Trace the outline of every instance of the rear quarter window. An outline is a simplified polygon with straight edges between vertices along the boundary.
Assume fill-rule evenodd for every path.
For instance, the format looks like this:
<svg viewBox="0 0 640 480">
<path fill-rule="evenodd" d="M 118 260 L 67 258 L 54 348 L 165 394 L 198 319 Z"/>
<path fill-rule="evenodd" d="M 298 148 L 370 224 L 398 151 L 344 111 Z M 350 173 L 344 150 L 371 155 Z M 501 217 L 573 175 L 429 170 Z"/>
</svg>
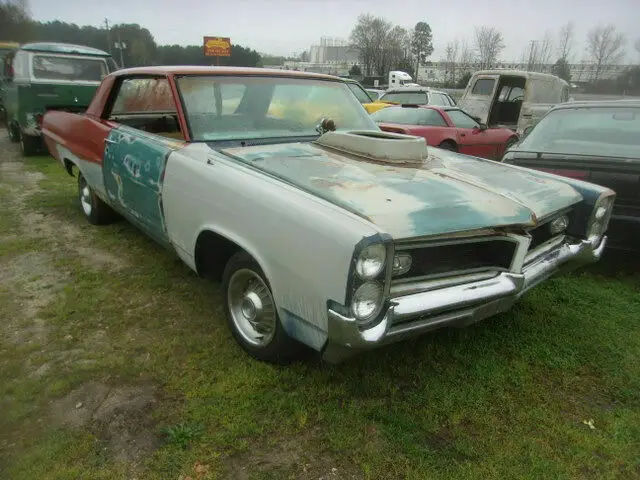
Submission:
<svg viewBox="0 0 640 480">
<path fill-rule="evenodd" d="M 471 93 L 474 95 L 483 95 L 487 96 L 492 94 L 494 87 L 495 83 L 495 79 L 487 79 L 481 78 L 476 80 Z"/>
</svg>

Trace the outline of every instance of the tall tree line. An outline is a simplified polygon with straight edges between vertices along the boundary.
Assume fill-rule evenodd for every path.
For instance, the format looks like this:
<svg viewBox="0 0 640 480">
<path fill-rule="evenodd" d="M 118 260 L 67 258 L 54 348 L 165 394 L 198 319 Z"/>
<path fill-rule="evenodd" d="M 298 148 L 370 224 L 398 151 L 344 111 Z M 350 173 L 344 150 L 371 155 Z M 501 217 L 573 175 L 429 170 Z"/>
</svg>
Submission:
<svg viewBox="0 0 640 480">
<path fill-rule="evenodd" d="M 111 52 L 117 63 L 123 62 L 126 67 L 149 65 L 206 65 L 217 64 L 216 58 L 204 57 L 202 45 L 181 46 L 177 45 L 158 45 L 150 31 L 139 24 L 117 24 L 109 27 L 83 26 L 60 21 L 42 22 L 32 20 L 26 0 L 0 0 L 0 40 L 21 42 L 47 41 L 79 44 Z M 236 66 L 263 66 L 260 54 L 254 50 L 233 44 L 230 57 L 220 57 L 219 65 Z M 115 47 L 118 45 L 125 45 L 122 50 Z"/>
</svg>

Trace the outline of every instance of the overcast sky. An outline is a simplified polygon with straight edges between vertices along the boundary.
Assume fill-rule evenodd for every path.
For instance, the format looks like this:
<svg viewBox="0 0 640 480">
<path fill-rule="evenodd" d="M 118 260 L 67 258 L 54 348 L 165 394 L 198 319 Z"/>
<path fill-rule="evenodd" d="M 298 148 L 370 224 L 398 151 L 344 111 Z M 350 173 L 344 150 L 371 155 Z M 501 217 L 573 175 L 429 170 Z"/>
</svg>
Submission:
<svg viewBox="0 0 640 480">
<path fill-rule="evenodd" d="M 289 55 L 307 50 L 323 36 L 348 38 L 359 14 L 370 13 L 410 29 L 419 21 L 429 22 L 433 32 L 435 51 L 431 59 L 440 60 L 447 42 L 457 37 L 472 39 L 473 27 L 477 25 L 496 26 L 503 34 L 506 47 L 500 56 L 503 61 L 520 60 L 529 40 L 542 39 L 547 29 L 554 34 L 568 21 L 573 21 L 577 27 L 573 61 L 578 61 L 585 57 L 584 40 L 588 29 L 600 23 L 612 23 L 628 36 L 627 59 L 635 61 L 639 56 L 632 46 L 639 37 L 640 0 L 452 0 L 433 2 L 425 0 L 29 0 L 33 18 L 41 21 L 58 20 L 84 25 L 102 26 L 106 17 L 112 23 L 137 23 L 149 29 L 158 44 L 201 44 L 203 35 L 228 36 L 235 43 L 266 53 Z"/>
</svg>

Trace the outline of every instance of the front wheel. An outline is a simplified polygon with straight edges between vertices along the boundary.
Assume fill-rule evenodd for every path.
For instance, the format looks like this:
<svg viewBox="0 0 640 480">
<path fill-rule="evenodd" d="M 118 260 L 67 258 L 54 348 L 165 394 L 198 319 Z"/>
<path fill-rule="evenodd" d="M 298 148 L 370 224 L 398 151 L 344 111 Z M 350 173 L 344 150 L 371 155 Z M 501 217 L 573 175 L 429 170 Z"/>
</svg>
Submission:
<svg viewBox="0 0 640 480">
<path fill-rule="evenodd" d="M 109 223 L 115 218 L 115 212 L 95 194 L 81 173 L 78 173 L 78 188 L 79 202 L 83 212 L 88 221 L 94 225 L 101 225 Z"/>
<path fill-rule="evenodd" d="M 223 274 L 222 283 L 225 311 L 229 327 L 234 337 L 241 347 L 254 358 L 271 363 L 282 364 L 292 360 L 296 351 L 297 344 L 284 330 L 281 324 L 274 299 L 269 285 L 262 270 L 252 257 L 245 252 L 238 252 L 228 261 Z"/>
</svg>

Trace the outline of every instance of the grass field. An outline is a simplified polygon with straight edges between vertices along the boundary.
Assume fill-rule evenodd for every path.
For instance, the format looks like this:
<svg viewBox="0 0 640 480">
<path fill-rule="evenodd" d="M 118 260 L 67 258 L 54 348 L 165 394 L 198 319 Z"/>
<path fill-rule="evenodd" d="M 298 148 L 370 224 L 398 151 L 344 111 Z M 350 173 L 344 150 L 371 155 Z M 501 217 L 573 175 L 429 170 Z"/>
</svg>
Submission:
<svg viewBox="0 0 640 480">
<path fill-rule="evenodd" d="M 314 479 L 639 478 L 640 466 L 640 274 L 604 271 L 600 268 L 547 282 L 527 295 L 515 310 L 462 330 L 446 330 L 365 354 L 339 366 L 329 366 L 312 356 L 286 368 L 254 362 L 237 347 L 225 325 L 217 285 L 197 278 L 174 257 L 123 221 L 103 228 L 87 224 L 75 202 L 76 182 L 48 157 L 20 160 L 16 147 L 1 137 L 0 152 L 0 479 Z"/>
</svg>

